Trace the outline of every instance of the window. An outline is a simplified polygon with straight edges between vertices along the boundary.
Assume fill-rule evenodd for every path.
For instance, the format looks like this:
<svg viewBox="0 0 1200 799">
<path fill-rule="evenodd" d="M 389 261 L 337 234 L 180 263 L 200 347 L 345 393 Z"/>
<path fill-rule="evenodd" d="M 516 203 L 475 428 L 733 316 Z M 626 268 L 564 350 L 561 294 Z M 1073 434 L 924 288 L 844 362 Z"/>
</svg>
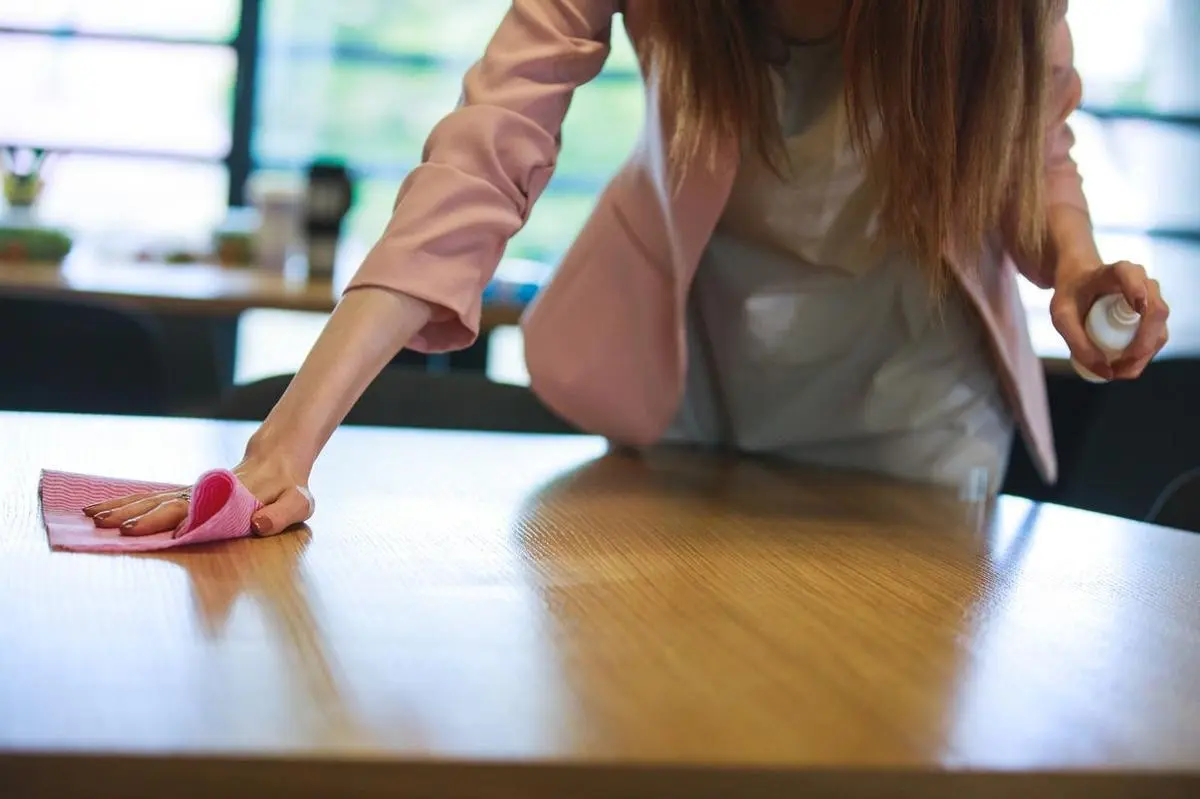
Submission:
<svg viewBox="0 0 1200 799">
<path fill-rule="evenodd" d="M 1200 50 L 1193 45 L 1200 31 L 1200 3 L 1195 0 L 1142 0 L 1136 4 L 1119 0 L 1080 0 L 1070 4 L 1069 18 L 1074 36 L 1076 64 L 1084 83 L 1083 111 L 1073 120 L 1077 141 L 1073 152 L 1082 172 L 1096 227 L 1104 231 L 1128 233 L 1141 232 L 1170 237 L 1195 237 L 1200 231 L 1200 184 L 1188 178 L 1200 169 L 1200 84 L 1194 79 L 1200 72 Z"/>
<path fill-rule="evenodd" d="M 1076 65 L 1084 80 L 1086 107 L 1095 113 L 1190 119 L 1194 123 L 1200 122 L 1200 84 L 1194 79 L 1200 72 L 1200 51 L 1194 45 L 1200 30 L 1200 4 L 1193 0 L 1081 0 L 1070 5 L 1069 18 L 1074 36 Z"/>
<path fill-rule="evenodd" d="M 190 0 L 185 3 L 155 3 L 148 0 L 0 0 L 0 23 L 6 28 L 61 34 L 127 35 L 182 40 L 224 41 L 232 37 L 236 29 L 240 5 L 239 0 Z"/>
<path fill-rule="evenodd" d="M 48 220 L 96 232 L 125 226 L 153 232 L 182 232 L 202 229 L 222 217 L 229 192 L 225 161 L 232 148 L 232 107 L 237 61 L 233 47 L 241 8 L 238 0 L 194 0 L 185 4 L 152 3 L 147 0 L 0 0 L 0 70 L 11 78 L 0 84 L 0 143 L 47 147 L 58 153 L 48 165 L 48 181 L 40 210 Z"/>
<path fill-rule="evenodd" d="M 246 180 L 255 170 L 297 173 L 315 156 L 345 159 L 358 177 L 358 200 L 350 218 L 350 233 L 364 245 L 373 242 L 385 224 L 399 183 L 416 162 L 429 129 L 457 102 L 463 73 L 479 55 L 512 0 L 192 0 L 176 3 L 151 0 L 0 0 L 0 70 L 22 78 L 0 82 L 0 142 L 50 147 L 61 152 L 51 164 L 42 209 L 48 219 L 92 232 L 121 228 L 139 233 L 198 233 L 220 221 L 228 203 L 244 201 Z M 1131 148 L 1143 154 L 1170 151 L 1173 164 L 1192 164 L 1200 155 L 1199 49 L 1190 46 L 1200 29 L 1200 3 L 1195 0 L 1081 0 L 1070 5 L 1078 65 L 1084 79 L 1088 120 L 1080 119 L 1078 153 L 1090 190 L 1105 195 L 1097 205 L 1100 225 L 1175 229 L 1193 224 L 1193 196 L 1119 188 L 1134 173 L 1160 172 L 1130 161 Z M 559 259 L 586 218 L 600 189 L 632 148 L 642 122 L 643 98 L 634 56 L 618 21 L 613 32 L 613 55 L 599 80 L 577 92 L 563 131 L 564 144 L 555 178 L 507 254 L 550 265 Z M 1176 131 L 1147 143 L 1139 130 L 1094 122 L 1109 117 L 1171 122 Z"/>
</svg>

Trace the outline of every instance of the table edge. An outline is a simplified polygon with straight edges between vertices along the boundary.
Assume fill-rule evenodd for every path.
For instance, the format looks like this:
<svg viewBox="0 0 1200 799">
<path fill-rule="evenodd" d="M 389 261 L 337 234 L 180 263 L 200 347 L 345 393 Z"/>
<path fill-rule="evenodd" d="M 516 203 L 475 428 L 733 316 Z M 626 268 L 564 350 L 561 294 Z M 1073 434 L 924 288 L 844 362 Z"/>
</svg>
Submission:
<svg viewBox="0 0 1200 799">
<path fill-rule="evenodd" d="M 1126 796 L 1135 789 L 1139 797 L 1194 797 L 1200 790 L 1200 772 L 1171 769 L 995 768 L 894 766 L 789 768 L 750 765 L 742 766 L 671 765 L 630 763 L 437 760 L 401 760 L 373 754 L 186 754 L 140 755 L 0 750 L 0 786 L 16 790 L 14 797 L 52 796 L 63 799 L 79 796 L 125 798 L 171 796 L 183 799 L 262 787 L 287 788 L 290 797 L 321 796 L 415 796 L 496 797 L 606 799 L 615 796 L 761 797 L 790 795 L 854 797 L 859 796 L 912 795 L 958 799 L 963 796 L 1009 796 L 1019 789 L 1026 799 L 1039 796 L 1096 798 Z"/>
</svg>

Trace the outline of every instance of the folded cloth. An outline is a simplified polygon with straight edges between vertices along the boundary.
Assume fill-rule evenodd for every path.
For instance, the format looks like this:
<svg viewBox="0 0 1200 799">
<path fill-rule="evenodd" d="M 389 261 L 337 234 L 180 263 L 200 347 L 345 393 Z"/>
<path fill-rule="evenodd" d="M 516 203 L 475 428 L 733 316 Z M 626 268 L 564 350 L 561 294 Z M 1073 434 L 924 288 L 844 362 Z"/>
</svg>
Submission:
<svg viewBox="0 0 1200 799">
<path fill-rule="evenodd" d="M 219 469 L 203 474 L 192 488 L 188 515 L 175 530 L 146 536 L 123 536 L 118 529 L 99 528 L 83 511 L 86 506 L 132 494 L 183 489 L 180 485 L 125 480 L 53 471 L 42 471 L 39 489 L 42 513 L 51 546 L 56 549 L 98 552 L 127 552 L 154 551 L 200 543 L 245 537 L 251 534 L 251 515 L 262 506 L 231 471 Z"/>
</svg>

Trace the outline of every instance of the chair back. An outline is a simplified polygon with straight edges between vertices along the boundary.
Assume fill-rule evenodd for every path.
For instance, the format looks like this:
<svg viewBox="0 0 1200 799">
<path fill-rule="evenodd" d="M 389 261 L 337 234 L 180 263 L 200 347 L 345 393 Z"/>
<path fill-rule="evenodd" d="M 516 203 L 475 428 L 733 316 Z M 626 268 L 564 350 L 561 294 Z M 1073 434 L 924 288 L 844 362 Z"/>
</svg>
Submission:
<svg viewBox="0 0 1200 799">
<path fill-rule="evenodd" d="M 401 367 L 392 367 L 385 370 L 368 388 L 347 416 L 345 424 L 356 425 L 502 432 L 571 434 L 579 431 L 547 409 L 527 387 L 492 382 L 483 374 L 463 372 L 436 373 Z M 262 421 L 278 401 L 292 379 L 292 375 L 279 375 L 236 387 L 224 397 L 218 409 L 217 418 Z"/>
<path fill-rule="evenodd" d="M 1147 520 L 1159 525 L 1192 532 L 1200 533 L 1200 466 L 1175 479 L 1164 491 L 1154 506 Z"/>
<path fill-rule="evenodd" d="M 0 408 L 10 410 L 85 413 L 157 415 L 167 412 L 169 389 L 166 362 L 154 321 L 129 311 L 100 304 L 52 299 L 0 297 Z"/>
</svg>

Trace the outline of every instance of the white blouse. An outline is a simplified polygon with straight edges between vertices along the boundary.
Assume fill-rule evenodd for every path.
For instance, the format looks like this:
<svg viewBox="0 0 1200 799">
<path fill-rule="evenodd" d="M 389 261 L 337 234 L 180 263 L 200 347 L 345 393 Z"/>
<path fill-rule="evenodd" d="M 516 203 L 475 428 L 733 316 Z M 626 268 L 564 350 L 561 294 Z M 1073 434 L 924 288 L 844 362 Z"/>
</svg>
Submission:
<svg viewBox="0 0 1200 799">
<path fill-rule="evenodd" d="M 740 452 L 776 455 L 811 464 L 872 471 L 910 480 L 979 488 L 984 476 L 990 491 L 999 489 L 1014 429 L 978 319 L 955 294 L 939 309 L 933 305 L 926 276 L 919 266 L 889 250 L 877 235 L 880 202 L 849 139 L 839 47 L 833 43 L 791 47 L 788 63 L 778 69 L 779 111 L 788 160 L 782 179 L 747 150 L 722 218 L 699 267 L 691 295 L 688 328 L 690 358 L 684 399 L 665 441 L 734 448 Z M 980 268 L 995 269 L 1000 255 L 990 252 Z"/>
</svg>

